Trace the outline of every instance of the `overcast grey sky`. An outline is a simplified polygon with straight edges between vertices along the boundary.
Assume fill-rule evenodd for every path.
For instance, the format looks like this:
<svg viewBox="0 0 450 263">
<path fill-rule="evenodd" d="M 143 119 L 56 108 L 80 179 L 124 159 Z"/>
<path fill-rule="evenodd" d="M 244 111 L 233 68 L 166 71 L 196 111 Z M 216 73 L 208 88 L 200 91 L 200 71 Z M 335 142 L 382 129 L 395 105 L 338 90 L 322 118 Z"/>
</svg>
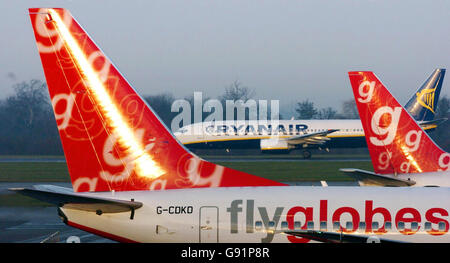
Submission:
<svg viewBox="0 0 450 263">
<path fill-rule="evenodd" d="M 255 91 L 255 97 L 266 99 L 279 99 L 281 104 L 289 104 L 306 99 L 313 101 L 317 107 L 331 106 L 340 109 L 342 101 L 353 98 L 347 72 L 354 70 L 373 70 L 401 103 L 405 103 L 436 67 L 448 68 L 450 61 L 450 1 L 397 1 L 387 0 L 297 1 L 233 0 L 215 1 L 211 0 L 175 1 L 160 0 L 142 1 L 23 1 L 1 1 L 0 31 L 2 35 L 0 43 L 0 99 L 12 93 L 12 83 L 36 78 L 44 80 L 43 73 L 27 11 L 28 7 L 60 7 L 67 8 L 141 95 L 151 95 L 170 91 L 177 97 L 190 96 L 195 91 L 202 91 L 206 96 L 215 97 L 223 93 L 224 88 L 236 80 Z M 441 95 L 450 96 L 450 76 L 446 75 Z"/>
</svg>

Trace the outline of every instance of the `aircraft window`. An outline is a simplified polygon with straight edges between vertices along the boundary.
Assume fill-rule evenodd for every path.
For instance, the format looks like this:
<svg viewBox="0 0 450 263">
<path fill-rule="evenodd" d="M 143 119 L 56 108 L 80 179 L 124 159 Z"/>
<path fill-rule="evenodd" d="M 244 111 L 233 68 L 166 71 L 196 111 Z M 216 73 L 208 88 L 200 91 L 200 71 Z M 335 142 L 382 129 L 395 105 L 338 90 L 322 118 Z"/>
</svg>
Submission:
<svg viewBox="0 0 450 263">
<path fill-rule="evenodd" d="M 288 229 L 288 222 L 284 221 L 282 222 L 281 223 L 281 229 Z"/>
<path fill-rule="evenodd" d="M 412 222 L 411 225 L 411 230 L 413 231 L 417 231 L 419 227 L 418 224 L 418 222 Z"/>
<path fill-rule="evenodd" d="M 353 230 L 353 222 L 349 221 L 347 222 L 346 223 L 346 229 L 349 230 Z"/>
<path fill-rule="evenodd" d="M 390 230 L 392 227 L 392 223 L 388 221 L 389 222 L 385 222 L 385 228 L 386 230 Z"/>
<path fill-rule="evenodd" d="M 438 227 L 438 228 L 440 232 L 444 232 L 446 230 L 446 226 L 445 222 L 441 222 L 443 221 L 439 222 Z"/>
<path fill-rule="evenodd" d="M 314 228 L 314 222 L 312 221 L 308 222 L 307 223 L 307 229 L 309 230 L 313 230 Z"/>
<path fill-rule="evenodd" d="M 432 229 L 431 224 L 431 222 L 425 222 L 424 226 L 425 230 L 426 231 L 430 231 Z"/>
<path fill-rule="evenodd" d="M 255 229 L 258 231 L 262 229 L 262 221 L 256 221 L 255 224 Z"/>
<path fill-rule="evenodd" d="M 359 225 L 359 229 L 360 231 L 364 231 L 366 228 L 366 223 L 364 222 L 360 222 Z"/>
<path fill-rule="evenodd" d="M 379 223 L 377 222 L 372 222 L 372 230 L 378 230 L 379 228 Z"/>
<path fill-rule="evenodd" d="M 294 224 L 294 229 L 301 229 L 301 222 L 299 221 L 295 221 Z"/>
<path fill-rule="evenodd" d="M 275 222 L 273 221 L 269 221 L 268 226 L 270 229 L 276 228 L 275 227 Z"/>
<path fill-rule="evenodd" d="M 327 228 L 327 222 L 325 221 L 321 221 L 320 224 L 320 229 L 322 230 L 326 230 Z"/>
<path fill-rule="evenodd" d="M 399 223 L 398 221 L 397 228 L 397 229 L 401 231 L 405 229 L 405 223 L 401 221 Z"/>
<path fill-rule="evenodd" d="M 340 229 L 340 222 L 336 221 L 334 222 L 333 223 L 333 229 L 337 231 L 341 230 Z"/>
</svg>

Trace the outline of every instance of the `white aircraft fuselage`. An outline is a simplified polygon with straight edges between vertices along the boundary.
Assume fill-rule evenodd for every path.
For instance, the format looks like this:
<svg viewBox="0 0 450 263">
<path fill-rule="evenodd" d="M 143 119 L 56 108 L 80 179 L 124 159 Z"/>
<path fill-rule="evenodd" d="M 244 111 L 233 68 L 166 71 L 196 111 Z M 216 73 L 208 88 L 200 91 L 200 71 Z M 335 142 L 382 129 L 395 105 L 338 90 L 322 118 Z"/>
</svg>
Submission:
<svg viewBox="0 0 450 263">
<path fill-rule="evenodd" d="M 133 199 L 143 203 L 142 207 L 136 210 L 132 220 L 129 212 L 105 214 L 61 208 L 70 225 L 101 235 L 105 235 L 116 240 L 132 242 L 273 242 L 306 242 L 310 240 L 281 233 L 286 230 L 311 229 L 332 232 L 342 232 L 347 234 L 371 236 L 382 239 L 413 242 L 450 242 L 449 230 L 450 188 L 411 188 L 405 187 L 391 188 L 369 187 L 359 188 L 351 187 L 320 187 L 280 186 L 278 187 L 234 187 L 199 189 L 181 189 L 157 191 L 108 192 L 84 193 L 82 195 L 129 200 Z"/>
<path fill-rule="evenodd" d="M 363 147 L 365 145 L 364 132 L 360 120 L 346 119 L 341 120 L 289 120 L 267 121 L 245 121 L 241 120 L 233 121 L 208 122 L 196 123 L 185 126 L 178 130 L 174 134 L 180 142 L 187 145 L 236 141 L 248 141 L 275 138 L 287 138 L 298 135 L 301 135 L 334 129 L 338 130 L 326 136 L 334 140 L 329 143 L 336 142 L 345 141 L 347 146 Z"/>
</svg>

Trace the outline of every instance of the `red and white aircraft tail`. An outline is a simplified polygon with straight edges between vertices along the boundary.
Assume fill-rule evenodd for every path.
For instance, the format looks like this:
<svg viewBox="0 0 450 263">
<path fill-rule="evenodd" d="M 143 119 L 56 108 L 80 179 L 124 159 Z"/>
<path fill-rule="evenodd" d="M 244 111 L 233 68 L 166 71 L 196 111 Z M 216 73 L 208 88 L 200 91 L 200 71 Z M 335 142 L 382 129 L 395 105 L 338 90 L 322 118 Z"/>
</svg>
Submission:
<svg viewBox="0 0 450 263">
<path fill-rule="evenodd" d="M 421 128 L 410 115 L 398 102 L 375 75 L 373 72 L 349 72 L 349 76 L 362 124 L 365 132 L 365 136 L 370 153 L 375 173 L 380 174 L 393 174 L 416 173 L 432 172 L 449 170 L 450 166 L 450 154 L 442 150 Z"/>
<path fill-rule="evenodd" d="M 96 45 L 72 16 L 68 10 L 57 8 L 30 8 L 29 12 L 48 87 L 55 116 L 73 186 L 75 192 L 96 191 L 119 191 L 234 186 L 274 186 L 283 184 L 231 169 L 205 161 L 191 153 L 177 140 L 146 103 L 134 90 L 113 64 Z"/>
</svg>

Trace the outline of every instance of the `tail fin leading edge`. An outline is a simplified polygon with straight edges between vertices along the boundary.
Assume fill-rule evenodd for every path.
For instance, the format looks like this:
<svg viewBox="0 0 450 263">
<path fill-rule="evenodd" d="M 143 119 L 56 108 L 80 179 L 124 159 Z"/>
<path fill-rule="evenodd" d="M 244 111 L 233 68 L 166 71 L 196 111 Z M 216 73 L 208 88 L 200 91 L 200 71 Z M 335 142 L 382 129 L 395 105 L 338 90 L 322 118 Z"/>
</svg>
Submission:
<svg viewBox="0 0 450 263">
<path fill-rule="evenodd" d="M 432 140 L 420 127 L 411 116 L 398 102 L 390 93 L 377 77 L 371 72 L 349 72 L 349 76 L 362 124 L 365 132 L 365 136 L 370 153 L 375 173 L 382 174 L 415 173 L 448 170 L 450 166 L 450 154 L 445 152 L 438 146 Z"/>
<path fill-rule="evenodd" d="M 30 8 L 29 12 L 48 87 L 51 101 L 73 186 L 75 192 L 92 191 L 122 191 L 202 187 L 284 185 L 280 183 L 210 163 L 192 154 L 184 148 L 134 90 L 111 62 L 96 45 L 72 16 L 68 10 L 57 8 Z"/>
</svg>

